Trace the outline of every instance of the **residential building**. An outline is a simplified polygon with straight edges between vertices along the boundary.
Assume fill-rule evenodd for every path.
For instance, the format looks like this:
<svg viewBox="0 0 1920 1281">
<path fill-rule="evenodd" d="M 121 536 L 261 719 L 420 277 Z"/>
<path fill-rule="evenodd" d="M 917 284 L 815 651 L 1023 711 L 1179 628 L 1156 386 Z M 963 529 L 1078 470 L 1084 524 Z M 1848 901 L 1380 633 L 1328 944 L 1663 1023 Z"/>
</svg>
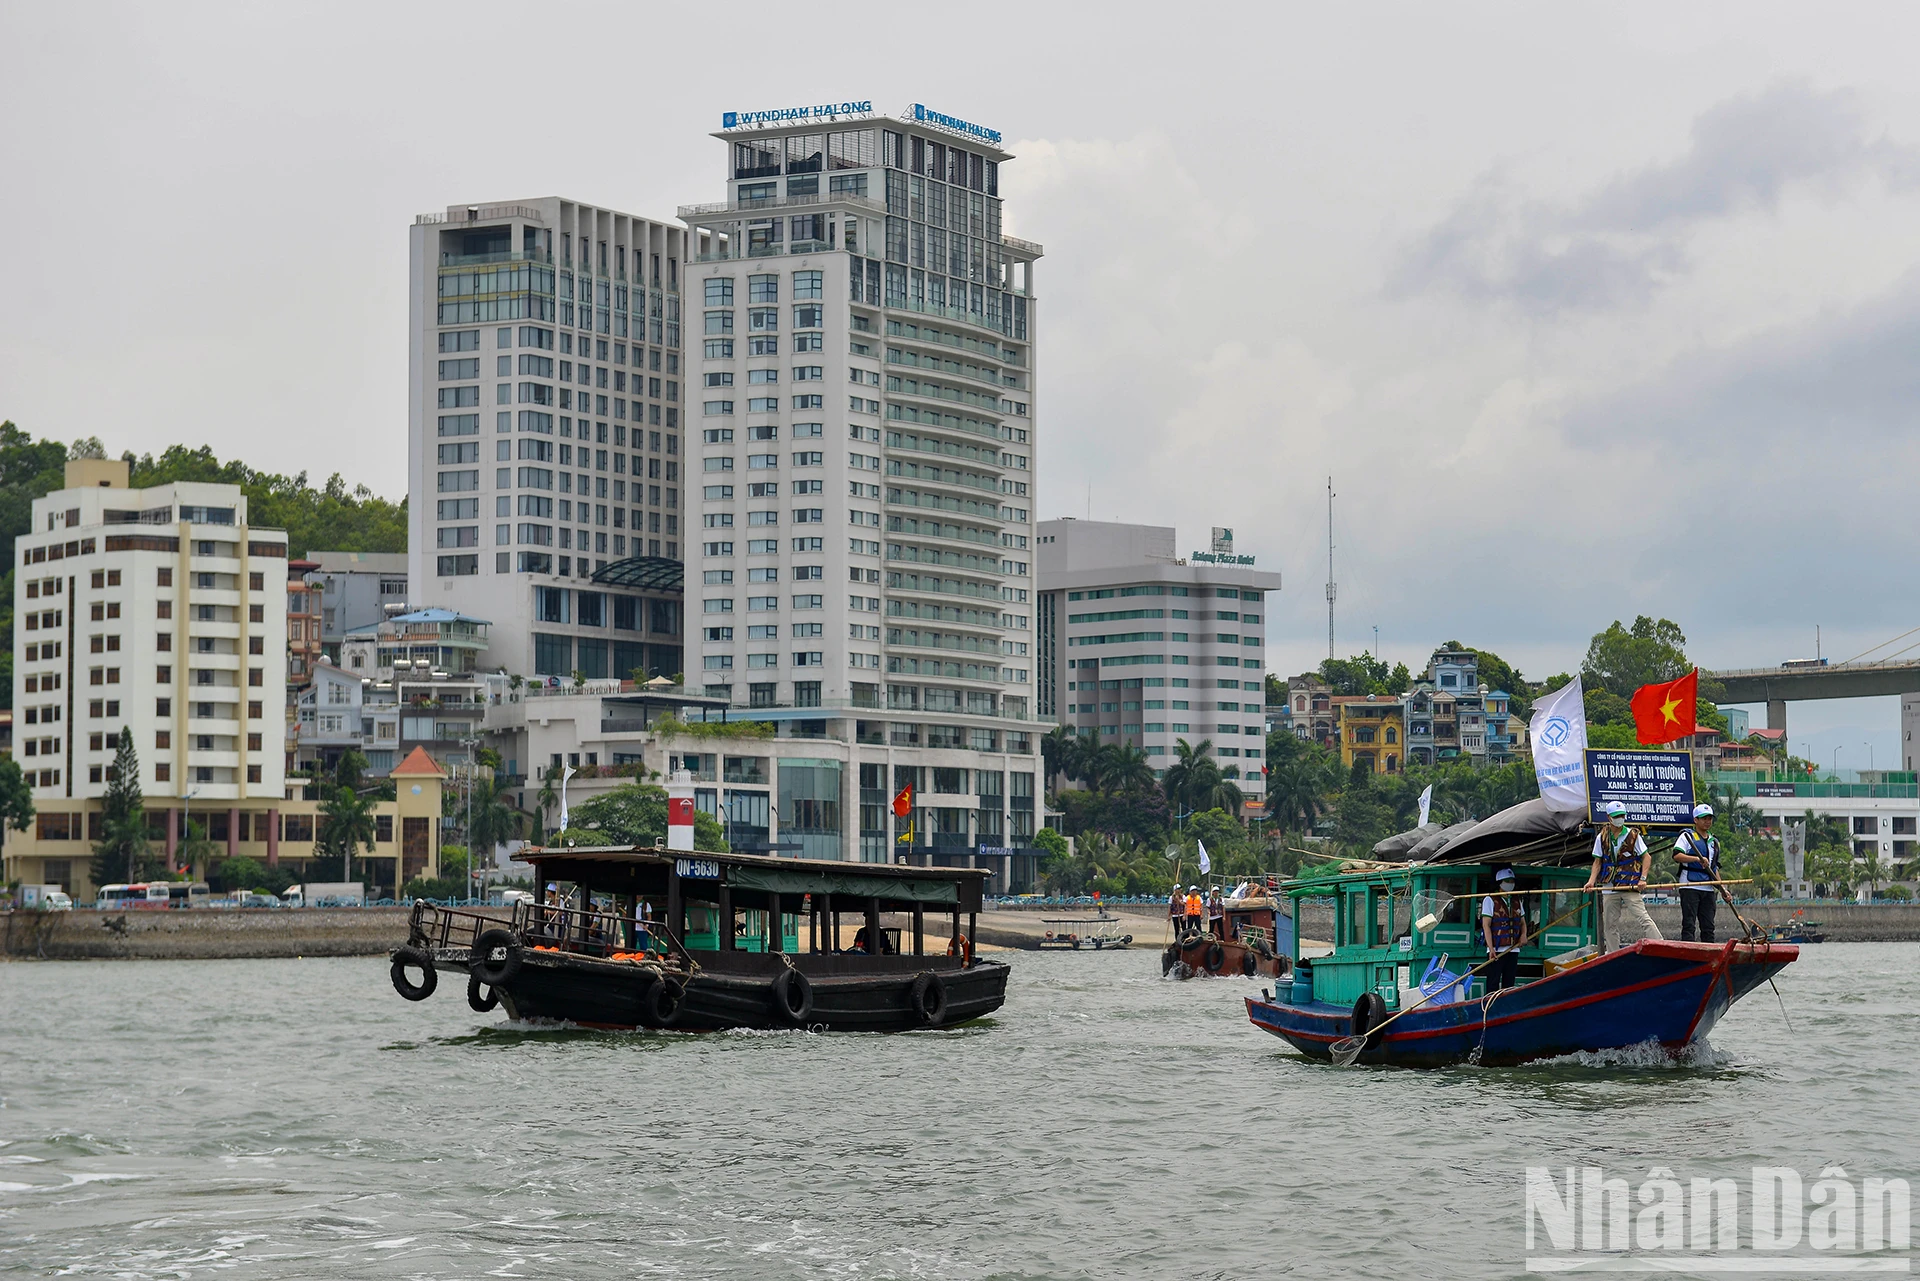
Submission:
<svg viewBox="0 0 1920 1281">
<path fill-rule="evenodd" d="M 1394 695 L 1334 695 L 1330 701 L 1337 720 L 1339 748 L 1342 766 L 1350 770 L 1356 762 L 1362 762 L 1370 773 L 1395 774 L 1402 772 L 1405 762 L 1405 725 L 1402 700 Z"/>
<path fill-rule="evenodd" d="M 398 762 L 399 716 L 391 679 L 377 686 L 372 678 L 323 662 L 316 664 L 309 683 L 294 695 L 295 716 L 290 742 L 295 772 L 305 774 L 317 766 L 324 771 L 333 771 L 346 751 L 358 752 L 367 762 L 367 775 L 374 777 L 386 776 Z"/>
<path fill-rule="evenodd" d="M 1335 723 L 1331 687 L 1313 673 L 1307 673 L 1287 679 L 1287 728 L 1297 737 L 1331 748 L 1335 742 Z"/>
<path fill-rule="evenodd" d="M 1477 764 L 1504 764 L 1522 749 L 1522 728 L 1511 715 L 1511 693 L 1487 687 L 1478 680 L 1478 654 L 1471 650 L 1443 648 L 1432 654 L 1423 676 L 1409 689 L 1406 701 L 1407 760 L 1425 765 L 1465 755 Z"/>
<path fill-rule="evenodd" d="M 32 829 L 7 835 L 7 876 L 83 885 L 89 840 L 98 837 L 103 797 L 121 735 L 131 735 L 140 758 L 141 786 L 167 854 L 175 850 L 191 805 L 213 840 L 232 843 L 249 819 L 277 811 L 285 794 L 287 544 L 283 531 L 250 527 L 244 491 L 233 485 L 182 482 L 132 491 L 124 460 L 78 460 L 67 463 L 66 487 L 33 501 L 30 530 L 18 537 L 15 576 L 14 703 L 19 723 L 17 751 L 38 812 Z"/>
<path fill-rule="evenodd" d="M 1142 747 L 1157 772 L 1169 765 L 1181 738 L 1196 746 L 1207 740 L 1221 766 L 1251 800 L 1264 801 L 1264 659 L 1265 593 L 1281 588 L 1280 574 L 1239 566 L 1191 562 L 1177 556 L 1174 528 L 1062 519 L 1044 522 L 1038 528 L 1039 597 L 1037 606 L 1042 714 L 1097 742 Z"/>
<path fill-rule="evenodd" d="M 556 197 L 489 205 L 459 205 L 417 218 L 410 237 L 409 550 L 405 595 L 492 620 L 483 668 L 545 678 L 671 675 L 681 670 L 682 442 L 681 228 Z M 337 613 L 342 644 L 357 621 Z"/>
<path fill-rule="evenodd" d="M 312 577 L 320 592 L 321 621 L 320 640 L 326 661 L 338 664 L 341 644 L 347 634 L 373 628 L 392 613 L 403 612 L 409 598 L 409 554 L 316 551 L 308 553 Z"/>
<path fill-rule="evenodd" d="M 771 127 L 721 129 L 726 199 L 680 209 L 688 228 L 688 287 L 700 329 L 688 397 L 689 511 L 699 525 L 687 538 L 690 628 L 687 686 L 782 727 L 782 737 L 841 743 L 838 776 L 845 823 L 839 848 L 874 861 L 901 851 L 933 859 L 1030 848 L 1032 809 L 1006 806 L 1007 779 L 1034 773 L 1032 617 L 1033 267 L 1041 247 L 1003 234 L 999 170 L 1011 157 L 992 140 L 924 121 L 862 115 Z M 886 806 L 899 786 L 937 771 L 944 782 L 964 781 L 953 802 L 895 825 Z"/>
<path fill-rule="evenodd" d="M 287 684 L 294 689 L 306 684 L 313 666 L 323 657 L 321 591 L 307 580 L 318 567 L 317 562 L 304 559 L 288 559 L 286 570 Z"/>
</svg>

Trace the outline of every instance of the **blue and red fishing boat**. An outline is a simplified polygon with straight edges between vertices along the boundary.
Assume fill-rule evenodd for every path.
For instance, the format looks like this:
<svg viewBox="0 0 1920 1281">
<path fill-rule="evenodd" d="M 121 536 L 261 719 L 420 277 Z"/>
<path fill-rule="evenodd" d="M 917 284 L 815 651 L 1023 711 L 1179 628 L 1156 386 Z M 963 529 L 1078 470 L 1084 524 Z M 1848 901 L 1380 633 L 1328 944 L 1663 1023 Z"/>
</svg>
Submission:
<svg viewBox="0 0 1920 1281">
<path fill-rule="evenodd" d="M 1759 936 L 1712 943 L 1646 940 L 1601 953 L 1596 946 L 1597 895 L 1585 890 L 1587 837 L 1577 825 L 1532 803 L 1488 820 L 1478 842 L 1465 832 L 1428 862 L 1398 866 L 1375 862 L 1291 881 L 1283 886 L 1296 924 L 1306 903 L 1332 906 L 1332 948 L 1296 941 L 1292 981 L 1246 1001 L 1249 1020 L 1315 1058 L 1336 1058 L 1335 1045 L 1365 1036 L 1357 1062 L 1427 1067 L 1467 1063 L 1506 1065 L 1576 1053 L 1655 1045 L 1676 1054 L 1708 1034 L 1732 1004 L 1798 958 L 1798 948 Z M 1487 956 L 1478 925 L 1484 895 L 1495 892 L 1494 871 L 1513 867 L 1526 928 L 1514 985 L 1489 993 L 1483 978 L 1469 973 Z"/>
</svg>

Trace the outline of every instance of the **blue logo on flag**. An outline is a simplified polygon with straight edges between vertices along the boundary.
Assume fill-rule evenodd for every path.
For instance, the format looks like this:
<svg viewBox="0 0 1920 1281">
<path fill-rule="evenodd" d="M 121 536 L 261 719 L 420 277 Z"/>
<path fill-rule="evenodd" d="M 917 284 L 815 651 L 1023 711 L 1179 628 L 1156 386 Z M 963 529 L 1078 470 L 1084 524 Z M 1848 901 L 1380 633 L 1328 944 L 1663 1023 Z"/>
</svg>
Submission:
<svg viewBox="0 0 1920 1281">
<path fill-rule="evenodd" d="M 1547 746 L 1557 748 L 1566 743 L 1570 734 L 1570 723 L 1563 717 L 1556 716 L 1549 719 L 1542 728 L 1541 739 Z"/>
</svg>

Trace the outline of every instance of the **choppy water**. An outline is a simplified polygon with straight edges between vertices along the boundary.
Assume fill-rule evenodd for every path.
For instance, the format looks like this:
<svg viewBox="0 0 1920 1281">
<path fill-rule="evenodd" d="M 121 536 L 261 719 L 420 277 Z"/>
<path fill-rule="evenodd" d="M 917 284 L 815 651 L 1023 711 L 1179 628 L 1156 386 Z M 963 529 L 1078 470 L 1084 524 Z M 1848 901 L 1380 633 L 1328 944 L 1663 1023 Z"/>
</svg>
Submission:
<svg viewBox="0 0 1920 1281">
<path fill-rule="evenodd" d="M 1656 1165 L 1689 1175 L 1744 1175 L 1754 1163 L 1920 1178 L 1918 945 L 1822 945 L 1781 978 L 1792 1033 L 1765 989 L 1736 1008 L 1696 1066 L 1569 1062 L 1518 1069 L 1425 1072 L 1312 1065 L 1245 1022 L 1242 980 L 1162 981 L 1155 952 L 1015 956 L 1009 1003 L 995 1020 L 958 1031 L 889 1037 L 790 1035 L 657 1036 L 517 1028 L 470 1012 L 450 981 L 424 1006 L 400 1001 L 378 960 L 0 964 L 0 1275 L 155 1277 L 939 1277 L 1513 1276 L 1522 1273 L 1523 1167 L 1597 1163 L 1637 1184 Z"/>
</svg>

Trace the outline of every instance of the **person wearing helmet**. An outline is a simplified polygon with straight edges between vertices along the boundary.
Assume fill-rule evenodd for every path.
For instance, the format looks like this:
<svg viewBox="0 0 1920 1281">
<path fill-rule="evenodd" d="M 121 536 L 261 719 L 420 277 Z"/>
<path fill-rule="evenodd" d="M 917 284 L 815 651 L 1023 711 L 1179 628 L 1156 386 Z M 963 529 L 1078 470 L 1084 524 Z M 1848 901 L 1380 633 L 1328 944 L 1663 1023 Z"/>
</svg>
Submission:
<svg viewBox="0 0 1920 1281">
<path fill-rule="evenodd" d="M 1640 832 L 1628 823 L 1626 805 L 1615 800 L 1607 805 L 1608 823 L 1596 834 L 1591 871 L 1585 889 L 1601 888 L 1601 951 L 1615 950 L 1645 939 L 1659 939 L 1663 937 L 1642 903 L 1641 889 L 1650 874 L 1651 854 Z"/>
<path fill-rule="evenodd" d="M 1682 940 L 1715 943 L 1716 888 L 1706 883 L 1720 880 L 1720 852 L 1717 840 L 1711 833 L 1715 814 L 1713 807 L 1705 803 L 1694 806 L 1692 830 L 1681 833 L 1674 845 L 1675 859 L 1679 869 Z"/>
<path fill-rule="evenodd" d="M 1189 885 L 1185 903 L 1186 931 L 1189 936 L 1198 935 L 1204 932 L 1204 903 L 1197 885 Z"/>
<path fill-rule="evenodd" d="M 1515 895 L 1517 883 L 1514 871 L 1509 867 L 1501 867 L 1495 871 L 1496 893 L 1483 898 L 1480 911 L 1481 930 L 1490 960 L 1485 972 L 1487 992 L 1499 991 L 1515 985 L 1520 948 L 1528 941 L 1529 933 L 1524 903 Z"/>
</svg>

